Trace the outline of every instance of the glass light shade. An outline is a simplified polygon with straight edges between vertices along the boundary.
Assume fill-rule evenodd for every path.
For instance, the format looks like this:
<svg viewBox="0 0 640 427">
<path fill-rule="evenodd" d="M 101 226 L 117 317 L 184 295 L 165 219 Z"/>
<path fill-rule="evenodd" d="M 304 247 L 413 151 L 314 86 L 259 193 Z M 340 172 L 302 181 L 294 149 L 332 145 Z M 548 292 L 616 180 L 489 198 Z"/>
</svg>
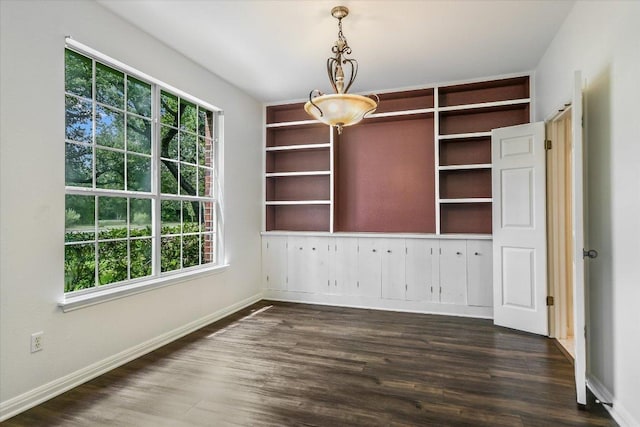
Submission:
<svg viewBox="0 0 640 427">
<path fill-rule="evenodd" d="M 312 99 L 313 103 L 309 100 L 304 106 L 305 111 L 316 119 L 328 125 L 341 127 L 353 125 L 359 122 L 364 118 L 365 114 L 373 112 L 377 107 L 377 103 L 372 99 L 364 96 L 351 94 L 330 94 L 326 95 L 322 95 Z M 322 110 L 322 115 L 318 109 Z"/>
</svg>

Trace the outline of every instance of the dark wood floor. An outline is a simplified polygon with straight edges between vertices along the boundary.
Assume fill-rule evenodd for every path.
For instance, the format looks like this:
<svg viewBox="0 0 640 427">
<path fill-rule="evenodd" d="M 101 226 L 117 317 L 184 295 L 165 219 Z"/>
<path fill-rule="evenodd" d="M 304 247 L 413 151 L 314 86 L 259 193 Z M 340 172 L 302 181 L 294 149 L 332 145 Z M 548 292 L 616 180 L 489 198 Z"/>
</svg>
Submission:
<svg viewBox="0 0 640 427">
<path fill-rule="evenodd" d="M 616 425 L 604 410 L 592 401 L 585 412 L 576 408 L 572 366 L 551 340 L 494 326 L 487 320 L 266 302 L 262 302 L 123 366 L 7 421 L 6 426 L 304 426 L 430 426 L 435 425 L 468 426 L 535 426 Z"/>
</svg>

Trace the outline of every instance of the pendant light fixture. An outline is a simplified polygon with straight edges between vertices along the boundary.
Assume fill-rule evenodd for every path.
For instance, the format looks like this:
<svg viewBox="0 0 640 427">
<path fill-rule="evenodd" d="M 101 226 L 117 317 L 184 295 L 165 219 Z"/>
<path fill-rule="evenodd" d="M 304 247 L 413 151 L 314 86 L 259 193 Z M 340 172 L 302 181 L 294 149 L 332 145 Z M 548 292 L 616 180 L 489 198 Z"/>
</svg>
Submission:
<svg viewBox="0 0 640 427">
<path fill-rule="evenodd" d="M 305 111 L 316 119 L 331 126 L 335 126 L 341 135 L 343 127 L 354 125 L 359 122 L 368 114 L 373 112 L 377 107 L 379 100 L 378 95 L 373 95 L 376 99 L 361 95 L 347 94 L 356 77 L 359 65 L 355 59 L 347 58 L 352 52 L 342 31 L 342 19 L 348 15 L 349 11 L 346 6 L 337 6 L 331 9 L 332 16 L 338 20 L 338 39 L 332 49 L 334 56 L 327 59 L 327 71 L 330 81 L 335 93 L 326 95 L 317 89 L 312 90 L 309 95 L 309 100 L 304 107 Z M 349 79 L 345 80 L 344 66 L 348 67 Z"/>
</svg>

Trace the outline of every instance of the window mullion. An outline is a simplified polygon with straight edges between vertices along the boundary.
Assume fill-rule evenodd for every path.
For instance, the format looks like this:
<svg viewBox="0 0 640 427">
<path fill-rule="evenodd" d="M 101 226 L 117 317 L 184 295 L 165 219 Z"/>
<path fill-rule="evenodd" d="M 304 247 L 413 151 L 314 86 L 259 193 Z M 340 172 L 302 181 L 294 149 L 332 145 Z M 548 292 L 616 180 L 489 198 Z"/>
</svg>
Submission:
<svg viewBox="0 0 640 427">
<path fill-rule="evenodd" d="M 152 192 L 154 196 L 152 210 L 152 225 L 154 230 L 153 234 L 152 265 L 152 276 L 159 276 L 161 272 L 161 202 L 160 198 L 161 190 L 161 176 L 160 153 L 161 153 L 160 140 L 161 135 L 160 128 L 160 86 L 154 83 L 152 93 L 152 120 L 153 124 L 152 129 L 152 174 L 153 178 L 152 187 Z"/>
</svg>

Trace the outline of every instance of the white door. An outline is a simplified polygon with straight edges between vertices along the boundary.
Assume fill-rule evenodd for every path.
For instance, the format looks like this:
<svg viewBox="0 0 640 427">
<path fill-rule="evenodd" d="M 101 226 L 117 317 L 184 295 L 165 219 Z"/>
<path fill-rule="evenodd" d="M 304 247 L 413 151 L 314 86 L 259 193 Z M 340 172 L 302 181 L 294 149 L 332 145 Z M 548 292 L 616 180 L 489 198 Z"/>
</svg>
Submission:
<svg viewBox="0 0 640 427">
<path fill-rule="evenodd" d="M 330 250 L 330 279 L 329 294 L 353 294 L 357 287 L 358 275 L 358 242 L 357 238 L 341 237 L 337 237 L 332 239 Z"/>
<path fill-rule="evenodd" d="M 471 306 L 478 306 L 491 307 L 493 302 L 493 293 L 492 270 L 493 266 L 492 259 L 492 242 L 489 240 L 469 240 L 467 243 L 467 272 L 468 276 L 467 287 L 467 303 Z"/>
<path fill-rule="evenodd" d="M 393 299 L 405 299 L 406 293 L 405 266 L 405 243 L 404 239 L 392 238 L 394 239 L 383 239 L 381 242 L 381 276 L 382 298 Z"/>
<path fill-rule="evenodd" d="M 444 240 L 440 242 L 439 255 L 439 268 L 440 278 L 439 282 L 440 286 L 439 292 L 440 296 L 439 301 L 442 303 L 446 303 L 462 305 L 466 304 L 467 273 L 466 264 L 466 242 L 463 240 Z"/>
<path fill-rule="evenodd" d="M 358 238 L 358 278 L 354 294 L 360 296 L 381 297 L 381 258 L 380 239 L 374 238 Z"/>
<path fill-rule="evenodd" d="M 492 134 L 493 254 L 494 310 L 494 324 L 543 335 L 548 335 L 548 325 L 546 301 L 547 291 L 546 274 L 546 211 L 545 150 L 544 146 L 545 128 L 543 121 L 493 130 Z"/>
<path fill-rule="evenodd" d="M 583 121 L 582 96 L 582 80 L 580 71 L 576 71 L 574 78 L 574 89 L 572 103 L 572 142 L 574 146 L 572 152 L 572 211 L 574 252 L 573 275 L 574 292 L 573 293 L 575 355 L 574 363 L 577 399 L 577 403 L 586 405 L 586 384 L 585 299 L 585 266 L 583 254 L 584 244 L 584 232 L 585 228 L 583 215 L 584 211 L 583 158 L 583 137 L 582 133 Z"/>
<path fill-rule="evenodd" d="M 304 290 L 313 293 L 323 293 L 329 285 L 329 239 L 325 237 L 308 237 L 306 247 L 304 248 L 306 264 L 307 268 L 305 272 L 305 280 L 308 284 Z"/>
<path fill-rule="evenodd" d="M 263 283 L 264 289 L 285 290 L 286 288 L 287 256 L 287 237 L 283 236 L 262 237 L 262 263 Z"/>
<path fill-rule="evenodd" d="M 437 240 L 423 239 L 406 239 L 406 281 L 407 285 L 406 296 L 406 300 L 425 301 L 430 300 L 433 287 L 437 284 L 437 270 L 433 267 L 438 265 L 434 261 L 434 254 L 437 254 L 438 247 Z"/>
<path fill-rule="evenodd" d="M 309 280 L 309 259 L 308 252 L 309 246 L 307 237 L 298 237 L 291 236 L 288 241 L 287 274 L 287 289 L 291 291 L 311 292 L 313 288 L 312 284 Z"/>
</svg>

